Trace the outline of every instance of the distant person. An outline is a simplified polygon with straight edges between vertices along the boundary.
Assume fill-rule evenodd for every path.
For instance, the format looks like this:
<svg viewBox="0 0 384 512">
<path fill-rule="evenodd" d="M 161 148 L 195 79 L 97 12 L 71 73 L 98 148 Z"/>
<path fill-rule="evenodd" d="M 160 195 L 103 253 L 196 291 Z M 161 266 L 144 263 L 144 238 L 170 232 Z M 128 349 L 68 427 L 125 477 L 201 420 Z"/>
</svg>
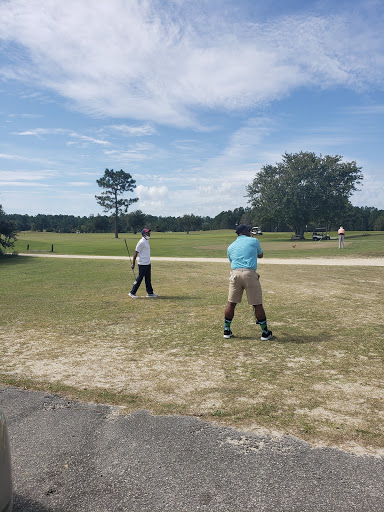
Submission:
<svg viewBox="0 0 384 512">
<path fill-rule="evenodd" d="M 338 235 L 339 243 L 338 247 L 339 249 L 344 248 L 344 244 L 345 232 L 344 228 L 341 225 L 338 231 Z"/>
<path fill-rule="evenodd" d="M 268 340 L 272 338 L 272 331 L 268 330 L 266 316 L 262 303 L 262 291 L 257 271 L 257 259 L 264 257 L 258 238 L 252 238 L 251 231 L 251 226 L 241 224 L 236 228 L 237 239 L 227 248 L 227 253 L 231 266 L 228 300 L 225 310 L 224 338 L 230 338 L 234 335 L 231 330 L 231 323 L 233 319 L 236 305 L 241 302 L 244 290 L 246 291 L 248 304 L 253 306 L 256 323 L 259 324 L 262 330 L 261 340 Z"/>
<path fill-rule="evenodd" d="M 151 231 L 150 229 L 143 229 L 141 232 L 142 236 L 141 240 L 137 243 L 131 266 L 134 270 L 136 259 L 138 259 L 139 274 L 133 285 L 132 289 L 129 294 L 130 298 L 137 299 L 138 297 L 136 293 L 141 284 L 142 280 L 145 279 L 146 290 L 148 298 L 154 298 L 159 297 L 153 291 L 151 280 L 150 246 L 149 241 Z"/>
</svg>

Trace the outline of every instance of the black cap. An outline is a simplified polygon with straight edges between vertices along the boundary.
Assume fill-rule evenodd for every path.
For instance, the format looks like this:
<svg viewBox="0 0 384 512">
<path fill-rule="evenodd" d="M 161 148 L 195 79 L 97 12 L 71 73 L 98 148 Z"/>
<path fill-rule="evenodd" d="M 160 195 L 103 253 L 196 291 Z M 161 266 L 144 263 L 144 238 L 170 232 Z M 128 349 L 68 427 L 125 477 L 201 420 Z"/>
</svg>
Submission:
<svg viewBox="0 0 384 512">
<path fill-rule="evenodd" d="M 236 229 L 236 233 L 237 235 L 241 235 L 244 231 L 251 231 L 252 227 L 251 225 L 239 224 Z"/>
</svg>

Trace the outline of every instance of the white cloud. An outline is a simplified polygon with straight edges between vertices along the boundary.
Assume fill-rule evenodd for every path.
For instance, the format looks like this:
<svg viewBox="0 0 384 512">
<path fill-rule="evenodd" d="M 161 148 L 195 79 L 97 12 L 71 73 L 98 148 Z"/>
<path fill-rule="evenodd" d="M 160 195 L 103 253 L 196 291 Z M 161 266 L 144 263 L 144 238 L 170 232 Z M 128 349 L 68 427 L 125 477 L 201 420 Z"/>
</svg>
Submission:
<svg viewBox="0 0 384 512">
<path fill-rule="evenodd" d="M 104 140 L 96 139 L 92 137 L 87 136 L 78 134 L 74 132 L 71 132 L 70 136 L 78 139 L 85 142 L 90 142 L 94 144 L 103 145 L 110 145 L 110 142 Z"/>
<path fill-rule="evenodd" d="M 32 162 L 40 162 L 41 160 L 36 158 L 26 157 L 20 155 L 8 154 L 0 153 L 0 159 L 11 160 L 19 161 Z"/>
<path fill-rule="evenodd" d="M 21 159 L 26 159 L 23 157 L 21 157 L 17 155 L 13 155 L 0 153 L 0 158 L 8 160 Z"/>
<path fill-rule="evenodd" d="M 346 107 L 342 110 L 349 114 L 365 116 L 370 116 L 373 114 L 383 115 L 384 113 L 384 105 L 370 105 L 368 106 L 360 106 Z"/>
<path fill-rule="evenodd" d="M 8 114 L 8 117 L 12 119 L 17 118 L 21 118 L 32 119 L 44 117 L 42 115 L 38 114 L 32 114 L 24 113 L 18 114 L 10 113 L 12 114 Z"/>
<path fill-rule="evenodd" d="M 150 201 L 162 199 L 162 200 L 166 198 L 168 194 L 168 188 L 164 186 L 157 187 L 155 186 L 149 186 L 149 187 L 142 185 L 138 185 L 135 190 L 137 197 L 142 201 Z"/>
<path fill-rule="evenodd" d="M 147 213 L 157 215 L 167 215 L 169 199 L 168 200 L 169 193 L 168 188 L 164 186 L 150 186 L 138 185 L 135 190 L 136 195 L 139 199 L 139 202 L 135 204 L 135 208 L 146 212 Z"/>
<path fill-rule="evenodd" d="M 220 18 L 207 9 L 205 18 L 189 16 L 190 11 L 183 12 L 183 4 L 133 0 L 110 0 L 106 2 L 68 0 L 64 2 L 36 0 L 14 0 L 0 3 L 0 38 L 7 42 L 10 56 L 13 42 L 26 49 L 30 58 L 18 59 L 16 68 L 11 58 L 1 72 L 3 76 L 29 80 L 54 90 L 75 103 L 79 109 L 91 114 L 153 121 L 159 123 L 183 126 L 200 124 L 195 120 L 195 108 L 234 110 L 249 108 L 286 96 L 294 89 L 304 86 L 333 87 L 337 85 L 357 89 L 374 84 L 382 89 L 384 80 L 383 44 L 380 20 L 368 26 L 347 11 L 342 18 L 334 14 L 327 16 L 304 14 L 271 18 L 259 23 L 249 23 L 244 20 L 233 21 L 230 11 L 220 13 Z M 104 38 L 100 35 L 100 27 L 113 27 Z"/>
<path fill-rule="evenodd" d="M 6 184 L 16 183 L 21 184 L 25 184 L 28 182 L 39 182 L 46 179 L 55 177 L 59 174 L 54 170 L 25 171 L 0 171 L 0 180 L 3 184 L 8 183 Z M 38 184 L 41 185 L 41 183 Z"/>
<path fill-rule="evenodd" d="M 125 134 L 132 136 L 145 136 L 152 135 L 156 133 L 156 131 L 154 127 L 148 124 L 143 125 L 139 126 L 133 126 L 122 124 L 124 125 L 111 125 L 110 128 L 111 128 Z"/>
<path fill-rule="evenodd" d="M 140 161 L 145 160 L 150 157 L 137 149 L 133 149 L 129 150 L 112 150 L 104 151 L 104 154 L 112 160 L 124 163 L 124 162 L 135 161 Z"/>
<path fill-rule="evenodd" d="M 384 182 L 377 172 L 364 171 L 365 168 L 372 168 L 372 165 L 367 164 L 363 166 L 363 170 L 364 178 L 362 182 L 358 187 L 360 189 L 354 193 L 351 199 L 352 204 L 358 206 L 369 206 L 384 210 Z"/>
<path fill-rule="evenodd" d="M 4 187 L 8 186 L 9 187 L 32 187 L 47 188 L 51 187 L 49 186 L 51 185 L 34 182 L 13 181 L 4 181 L 4 182 L 0 180 L 0 186 Z"/>
<path fill-rule="evenodd" d="M 34 129 L 27 130 L 20 132 L 12 132 L 12 135 L 27 136 L 34 136 L 39 137 L 43 135 L 59 135 L 66 134 L 70 131 L 64 129 L 60 129 L 56 128 L 57 129 L 49 128 L 50 129 L 44 128 L 36 128 Z"/>
<path fill-rule="evenodd" d="M 33 136 L 40 137 L 44 135 L 66 135 L 70 137 L 87 143 L 89 142 L 94 144 L 103 145 L 110 145 L 110 142 L 103 140 L 80 134 L 76 132 L 70 130 L 57 128 L 37 128 L 33 129 L 27 130 L 20 132 L 12 132 L 12 135 L 27 136 Z M 67 144 L 76 144 L 73 141 Z"/>
<path fill-rule="evenodd" d="M 93 182 L 92 184 L 88 182 L 68 182 L 67 184 L 68 186 L 81 187 L 87 187 L 94 186 Z"/>
</svg>

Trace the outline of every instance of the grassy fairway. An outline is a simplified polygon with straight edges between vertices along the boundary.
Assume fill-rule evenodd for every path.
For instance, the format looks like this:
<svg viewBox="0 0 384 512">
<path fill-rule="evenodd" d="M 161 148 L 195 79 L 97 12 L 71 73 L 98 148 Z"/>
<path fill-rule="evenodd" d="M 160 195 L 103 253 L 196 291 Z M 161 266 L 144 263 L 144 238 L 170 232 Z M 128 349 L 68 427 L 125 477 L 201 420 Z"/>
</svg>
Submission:
<svg viewBox="0 0 384 512">
<path fill-rule="evenodd" d="M 368 449 L 384 449 L 383 405 L 384 369 L 384 304 L 383 287 L 384 267 L 315 267 L 284 265 L 260 265 L 266 311 L 276 339 L 268 342 L 260 342 L 260 331 L 245 300 L 237 308 L 233 328 L 236 338 L 223 340 L 223 311 L 227 295 L 228 265 L 215 263 L 157 262 L 153 263 L 153 285 L 160 298 L 133 300 L 126 297 L 134 277 L 126 261 L 51 259 L 19 257 L 2 257 L 0 264 L 2 289 L 0 361 L 0 382 L 65 393 L 81 399 L 120 404 L 128 411 L 143 407 L 157 414 L 196 415 L 209 420 L 255 432 L 265 429 L 294 435 L 312 442 L 348 447 L 362 446 Z M 155 233 L 151 244 L 155 248 L 158 241 L 167 236 Z M 180 235 L 190 240 L 199 235 Z M 104 235 L 111 247 L 115 241 Z M 173 249 L 187 252 L 176 244 Z M 138 295 L 144 295 L 143 285 Z M 92 235 L 93 240 L 104 237 Z"/>
<path fill-rule="evenodd" d="M 384 256 L 384 232 L 349 232 L 345 238 L 345 250 L 338 250 L 337 233 L 329 233 L 335 239 L 327 241 L 313 242 L 310 233 L 306 234 L 306 240 L 295 242 L 290 241 L 291 233 L 266 233 L 259 236 L 266 258 L 277 257 L 291 258 L 296 257 L 375 257 Z M 127 239 L 128 247 L 132 255 L 136 244 L 141 235 L 125 234 L 119 234 L 120 239 L 115 239 L 113 234 L 67 234 L 28 232 L 20 232 L 15 247 L 16 252 L 26 252 L 29 243 L 30 250 L 40 250 L 49 251 L 54 244 L 54 253 L 59 254 L 103 255 L 126 256 L 127 252 L 123 238 Z M 151 239 L 151 256 L 198 257 L 226 257 L 226 248 L 236 237 L 234 230 L 217 230 L 219 231 L 182 233 L 153 233 Z"/>
</svg>

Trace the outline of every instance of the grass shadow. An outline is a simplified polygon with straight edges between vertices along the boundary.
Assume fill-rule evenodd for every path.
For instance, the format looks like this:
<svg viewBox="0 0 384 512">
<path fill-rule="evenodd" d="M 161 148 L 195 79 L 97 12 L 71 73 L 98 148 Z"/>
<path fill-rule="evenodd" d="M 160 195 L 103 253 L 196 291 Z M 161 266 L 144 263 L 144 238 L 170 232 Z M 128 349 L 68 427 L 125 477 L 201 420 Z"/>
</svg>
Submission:
<svg viewBox="0 0 384 512">
<path fill-rule="evenodd" d="M 304 344 L 323 343 L 330 340 L 330 337 L 325 335 L 315 335 L 317 336 L 309 335 L 296 336 L 290 335 L 273 335 L 273 338 L 263 342 L 269 344 L 275 343 L 284 344 L 291 343 L 301 345 L 299 344 Z M 258 333 L 253 336 L 238 336 L 234 335 L 230 340 L 237 341 L 261 341 L 261 334 Z"/>
<path fill-rule="evenodd" d="M 177 296 L 165 295 L 161 295 L 157 297 L 156 300 L 175 300 L 184 301 L 195 300 L 198 298 L 194 296 Z M 143 297 L 146 299 L 147 299 L 147 297 Z"/>
<path fill-rule="evenodd" d="M 27 256 L 20 256 L 17 254 L 2 254 L 4 255 L 0 255 L 0 265 L 9 265 L 24 264 L 27 262 L 29 263 L 33 261 L 33 263 L 37 263 L 37 258 L 31 258 Z"/>
<path fill-rule="evenodd" d="M 297 335 L 299 336 L 291 335 L 286 335 L 274 336 L 268 343 L 272 342 L 276 342 L 282 344 L 291 343 L 300 345 L 303 344 L 323 343 L 332 340 L 328 333 L 323 335 L 322 334 L 318 335 Z"/>
</svg>

